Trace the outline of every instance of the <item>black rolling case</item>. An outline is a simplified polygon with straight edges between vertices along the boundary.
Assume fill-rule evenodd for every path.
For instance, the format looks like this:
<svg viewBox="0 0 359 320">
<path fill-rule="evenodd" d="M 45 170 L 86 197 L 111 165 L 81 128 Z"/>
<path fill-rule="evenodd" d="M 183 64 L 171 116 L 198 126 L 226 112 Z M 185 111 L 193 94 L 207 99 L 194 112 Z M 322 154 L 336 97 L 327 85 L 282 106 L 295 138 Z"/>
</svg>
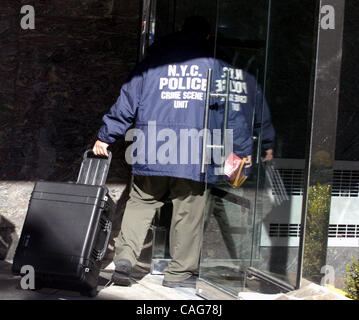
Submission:
<svg viewBox="0 0 359 320">
<path fill-rule="evenodd" d="M 37 182 L 32 193 L 27 213 L 20 238 L 13 261 L 12 272 L 19 276 L 22 266 L 29 265 L 33 267 L 35 272 L 35 282 L 36 288 L 46 287 L 80 291 L 83 295 L 94 296 L 97 292 L 97 286 L 101 263 L 106 251 L 112 228 L 112 214 L 114 210 L 114 203 L 108 194 L 108 190 L 105 185 L 111 159 L 111 153 L 109 158 L 95 157 L 89 149 L 84 155 L 77 182 Z"/>
</svg>

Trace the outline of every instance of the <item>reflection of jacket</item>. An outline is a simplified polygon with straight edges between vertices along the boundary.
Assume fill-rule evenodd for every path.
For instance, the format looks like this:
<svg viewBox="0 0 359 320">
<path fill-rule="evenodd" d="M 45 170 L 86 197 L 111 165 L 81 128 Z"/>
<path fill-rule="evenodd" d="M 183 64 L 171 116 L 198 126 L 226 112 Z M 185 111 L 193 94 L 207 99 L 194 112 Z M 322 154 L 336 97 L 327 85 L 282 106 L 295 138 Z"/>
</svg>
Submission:
<svg viewBox="0 0 359 320">
<path fill-rule="evenodd" d="M 98 138 L 106 143 L 114 143 L 119 136 L 124 136 L 132 126 L 138 130 L 132 131 L 135 137 L 132 152 L 134 163 L 132 163 L 133 173 L 139 175 L 152 175 L 180 177 L 200 181 L 205 179 L 200 173 L 201 153 L 202 147 L 201 142 L 197 147 L 191 148 L 191 142 L 195 142 L 196 138 L 201 141 L 199 132 L 203 129 L 206 83 L 206 73 L 209 68 L 214 69 L 214 79 L 219 78 L 226 63 L 213 59 L 209 53 L 203 49 L 206 45 L 194 36 L 180 36 L 176 40 L 176 44 L 170 43 L 156 49 L 151 56 L 140 63 L 131 76 L 130 80 L 122 86 L 119 98 L 107 114 L 103 118 L 104 125 L 99 129 Z M 229 115 L 229 126 L 234 129 L 234 152 L 239 155 L 246 155 L 252 153 L 251 118 L 248 112 L 241 110 L 233 109 Z M 248 104 L 254 104 L 256 93 L 251 78 L 248 87 Z"/>
<path fill-rule="evenodd" d="M 272 125 L 270 111 L 266 99 L 263 99 L 263 95 L 259 87 L 257 96 L 259 100 L 255 106 L 255 115 L 253 124 L 254 128 L 254 134 L 257 136 L 261 136 L 261 144 L 264 150 L 274 149 L 275 143 L 275 131 Z"/>
</svg>

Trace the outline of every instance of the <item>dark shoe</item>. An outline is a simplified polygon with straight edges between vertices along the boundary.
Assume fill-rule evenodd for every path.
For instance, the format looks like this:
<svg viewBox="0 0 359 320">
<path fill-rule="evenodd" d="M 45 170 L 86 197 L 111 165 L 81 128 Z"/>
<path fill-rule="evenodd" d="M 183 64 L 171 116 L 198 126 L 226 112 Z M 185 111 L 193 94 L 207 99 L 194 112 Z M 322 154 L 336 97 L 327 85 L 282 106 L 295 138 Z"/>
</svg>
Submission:
<svg viewBox="0 0 359 320">
<path fill-rule="evenodd" d="M 196 288 L 196 284 L 197 278 L 196 276 L 192 276 L 184 280 L 178 281 L 167 281 L 163 280 L 162 284 L 163 286 L 172 288 L 179 287 Z"/>
<path fill-rule="evenodd" d="M 132 270 L 132 266 L 130 261 L 126 259 L 120 259 L 115 265 L 115 270 L 112 276 L 112 281 L 115 285 L 122 286 L 130 286 L 131 283 L 130 276 Z"/>
</svg>

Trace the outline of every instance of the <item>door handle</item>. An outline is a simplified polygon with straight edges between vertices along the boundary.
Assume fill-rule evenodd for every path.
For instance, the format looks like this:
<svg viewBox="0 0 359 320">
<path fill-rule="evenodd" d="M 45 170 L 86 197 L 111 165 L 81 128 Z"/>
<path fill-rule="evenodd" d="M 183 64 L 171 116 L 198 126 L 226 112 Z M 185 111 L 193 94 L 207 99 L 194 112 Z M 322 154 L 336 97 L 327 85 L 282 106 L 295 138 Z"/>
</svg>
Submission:
<svg viewBox="0 0 359 320">
<path fill-rule="evenodd" d="M 204 128 L 203 139 L 202 152 L 201 173 L 205 173 L 205 165 L 207 146 L 208 131 L 209 113 L 209 108 L 210 96 L 212 77 L 212 69 L 208 69 L 207 74 L 206 98 L 205 100 L 204 121 Z"/>
<path fill-rule="evenodd" d="M 226 152 L 225 154 L 226 149 L 227 137 L 228 120 L 229 104 L 230 83 L 230 74 L 229 70 L 227 71 L 226 80 L 225 106 L 224 113 L 223 126 L 222 139 L 222 143 L 223 147 L 222 152 L 222 159 L 223 157 L 224 159 Z M 223 159 L 222 160 L 222 167 L 223 165 Z"/>
<path fill-rule="evenodd" d="M 203 139 L 202 152 L 201 173 L 205 173 L 206 163 L 206 156 L 207 148 L 215 149 L 216 148 L 221 148 L 222 153 L 221 151 L 222 159 L 225 155 L 225 149 L 227 141 L 226 136 L 226 132 L 228 125 L 229 98 L 230 86 L 230 74 L 228 69 L 226 79 L 225 93 L 221 93 L 211 92 L 211 87 L 213 70 L 210 67 L 207 72 L 207 79 L 206 94 L 204 116 L 204 132 Z M 224 98 L 225 100 L 224 118 L 223 120 L 221 145 L 212 145 L 208 144 L 208 136 L 209 116 L 209 112 L 210 98 Z M 223 166 L 223 160 L 222 162 L 222 168 Z"/>
</svg>

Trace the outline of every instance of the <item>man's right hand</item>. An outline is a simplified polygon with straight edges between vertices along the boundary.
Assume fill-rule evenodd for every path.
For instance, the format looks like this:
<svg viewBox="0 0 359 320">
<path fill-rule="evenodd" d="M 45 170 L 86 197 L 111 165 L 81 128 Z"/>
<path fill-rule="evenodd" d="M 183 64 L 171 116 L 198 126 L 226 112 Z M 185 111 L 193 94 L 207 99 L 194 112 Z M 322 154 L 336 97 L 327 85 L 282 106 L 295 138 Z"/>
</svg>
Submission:
<svg viewBox="0 0 359 320">
<path fill-rule="evenodd" d="M 109 155 L 107 149 L 109 145 L 109 144 L 106 143 L 100 140 L 97 140 L 94 145 L 92 150 L 95 155 L 100 156 L 104 156 L 109 157 Z"/>
</svg>

